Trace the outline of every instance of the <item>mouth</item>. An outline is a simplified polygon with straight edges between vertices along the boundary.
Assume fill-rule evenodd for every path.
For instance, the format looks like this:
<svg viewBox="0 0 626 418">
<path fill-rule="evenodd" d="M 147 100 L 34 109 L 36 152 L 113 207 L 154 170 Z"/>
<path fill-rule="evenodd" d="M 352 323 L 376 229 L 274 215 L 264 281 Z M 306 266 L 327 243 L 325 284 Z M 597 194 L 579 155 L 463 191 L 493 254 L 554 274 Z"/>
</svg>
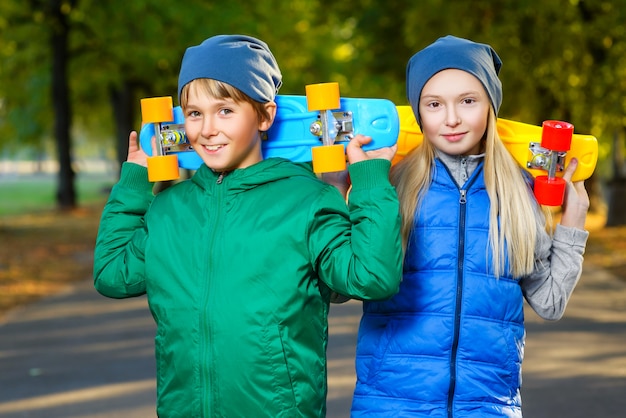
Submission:
<svg viewBox="0 0 626 418">
<path fill-rule="evenodd" d="M 217 145 L 203 145 L 203 148 L 207 151 L 213 153 L 211 152 L 216 152 L 218 151 L 225 146 L 224 144 L 221 144 Z"/>
<path fill-rule="evenodd" d="M 464 132 L 460 133 L 455 133 L 445 134 L 441 135 L 448 141 L 451 142 L 457 142 L 464 138 L 465 134 Z"/>
</svg>

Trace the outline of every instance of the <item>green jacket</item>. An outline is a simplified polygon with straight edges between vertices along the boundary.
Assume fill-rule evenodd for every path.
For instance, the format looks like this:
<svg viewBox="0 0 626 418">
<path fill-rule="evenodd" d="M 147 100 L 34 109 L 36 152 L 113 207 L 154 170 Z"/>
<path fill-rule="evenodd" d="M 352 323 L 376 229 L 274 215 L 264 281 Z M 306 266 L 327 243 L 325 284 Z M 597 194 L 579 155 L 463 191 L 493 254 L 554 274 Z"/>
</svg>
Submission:
<svg viewBox="0 0 626 418">
<path fill-rule="evenodd" d="M 96 290 L 107 297 L 122 298 L 145 294 L 157 326 L 156 345 L 158 414 L 162 417 L 321 417 L 325 415 L 327 320 L 331 290 L 359 299 L 385 299 L 398 292 L 402 263 L 399 210 L 396 193 L 388 181 L 389 162 L 382 160 L 365 161 L 349 167 L 353 186 L 348 207 L 337 189 L 317 179 L 308 167 L 275 157 L 222 176 L 203 165 L 190 180 L 181 182 L 154 197 L 145 167 L 124 163 L 120 180 L 114 187 L 103 212 L 95 250 L 94 277 Z"/>
</svg>

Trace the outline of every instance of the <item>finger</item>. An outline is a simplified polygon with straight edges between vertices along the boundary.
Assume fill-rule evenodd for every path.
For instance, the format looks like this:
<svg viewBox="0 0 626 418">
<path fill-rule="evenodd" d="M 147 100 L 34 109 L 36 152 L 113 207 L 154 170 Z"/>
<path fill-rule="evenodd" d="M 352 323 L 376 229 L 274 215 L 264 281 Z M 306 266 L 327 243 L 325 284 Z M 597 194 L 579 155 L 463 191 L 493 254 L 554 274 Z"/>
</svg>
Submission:
<svg viewBox="0 0 626 418">
<path fill-rule="evenodd" d="M 139 147 L 137 139 L 137 132 L 135 131 L 131 131 L 129 135 L 129 143 L 128 150 L 129 154 L 135 152 L 139 150 Z"/>
<path fill-rule="evenodd" d="M 563 179 L 568 182 L 571 182 L 571 180 L 575 172 L 578 165 L 578 161 L 576 158 L 572 158 L 571 160 L 565 169 L 563 176 Z"/>
<path fill-rule="evenodd" d="M 368 158 L 362 148 L 363 145 L 371 141 L 371 138 L 366 137 L 362 135 L 357 135 L 349 142 L 346 149 L 346 153 L 348 160 L 350 164 L 355 164 Z"/>
<path fill-rule="evenodd" d="M 361 149 L 364 145 L 368 144 L 372 140 L 371 137 L 367 137 L 360 134 L 352 138 L 348 144 L 348 148 L 355 150 Z"/>
<path fill-rule="evenodd" d="M 372 141 L 372 138 L 368 136 L 365 136 L 361 134 L 358 134 L 352 139 L 357 142 L 362 146 L 368 144 Z"/>
<path fill-rule="evenodd" d="M 154 156 L 158 155 L 157 152 L 157 147 L 156 136 L 152 136 L 151 141 L 151 146 L 152 154 L 150 155 Z"/>
<path fill-rule="evenodd" d="M 386 159 L 390 161 L 393 159 L 396 154 L 397 150 L 397 144 L 392 145 L 394 146 L 389 147 L 385 147 L 373 150 L 367 151 L 366 154 L 369 158 L 373 159 L 375 158 Z"/>
</svg>

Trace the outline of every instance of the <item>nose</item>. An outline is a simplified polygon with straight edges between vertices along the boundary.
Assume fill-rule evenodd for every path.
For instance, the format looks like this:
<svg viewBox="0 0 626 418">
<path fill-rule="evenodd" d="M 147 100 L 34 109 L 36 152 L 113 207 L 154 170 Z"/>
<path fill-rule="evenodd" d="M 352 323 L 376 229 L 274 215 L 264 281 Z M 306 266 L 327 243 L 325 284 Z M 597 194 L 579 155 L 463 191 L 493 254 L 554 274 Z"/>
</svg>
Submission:
<svg viewBox="0 0 626 418">
<path fill-rule="evenodd" d="M 205 116 L 203 119 L 201 133 L 203 137 L 208 138 L 212 136 L 216 135 L 217 131 L 216 124 L 212 117 L 210 116 Z"/>
<path fill-rule="evenodd" d="M 446 125 L 453 127 L 459 125 L 461 122 L 460 116 L 454 107 L 449 107 L 447 108 L 446 119 Z"/>
</svg>

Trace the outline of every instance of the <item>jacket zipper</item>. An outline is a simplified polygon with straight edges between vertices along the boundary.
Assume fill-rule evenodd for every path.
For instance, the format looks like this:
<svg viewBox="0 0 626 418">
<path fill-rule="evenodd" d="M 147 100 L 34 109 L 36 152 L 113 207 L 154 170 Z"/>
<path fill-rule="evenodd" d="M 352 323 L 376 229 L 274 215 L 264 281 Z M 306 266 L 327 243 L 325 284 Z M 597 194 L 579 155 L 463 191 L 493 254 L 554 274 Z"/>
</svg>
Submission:
<svg viewBox="0 0 626 418">
<path fill-rule="evenodd" d="M 466 190 L 462 189 L 460 192 L 459 233 L 458 261 L 457 268 L 456 299 L 454 324 L 453 339 L 451 350 L 450 367 L 450 381 L 447 409 L 448 417 L 453 418 L 453 404 L 456 382 L 456 361 L 458 348 L 461 317 L 461 308 L 463 293 L 463 270 L 464 256 L 465 234 L 465 219 L 467 196 Z"/>
<path fill-rule="evenodd" d="M 215 360 L 213 352 L 211 319 L 209 315 L 210 311 L 205 309 L 203 316 L 204 320 L 201 324 L 201 333 L 204 329 L 205 337 L 200 339 L 200 353 L 204 357 L 202 364 L 206 366 L 205 370 L 201 370 L 202 378 L 202 390 L 206 392 L 207 388 L 209 396 L 201 396 L 203 406 L 202 408 L 208 417 L 213 416 L 213 408 L 219 409 L 219 402 L 216 377 L 212 371 L 214 368 L 212 364 Z M 221 218 L 222 212 L 219 203 L 212 205 L 217 209 L 210 212 L 216 215 L 209 227 L 209 244 L 207 247 L 207 273 L 205 291 L 203 298 L 203 307 L 212 306 L 211 298 L 214 294 L 213 288 L 214 278 L 211 273 L 213 270 L 210 266 L 214 265 L 214 255 L 211 249 L 215 248 L 219 226 L 222 223 Z M 224 187 L 217 187 L 214 202 L 223 202 Z M 216 181 L 216 185 L 222 185 L 226 172 L 221 172 Z"/>
<path fill-rule="evenodd" d="M 464 273 L 463 275 L 464 263 L 465 235 L 466 224 L 467 192 L 482 170 L 480 166 L 475 169 L 471 178 L 461 187 L 457 184 L 460 193 L 459 202 L 459 229 L 458 227 L 459 236 L 456 291 L 455 311 L 453 337 L 451 349 L 450 368 L 450 380 L 447 405 L 447 414 L 449 418 L 454 417 L 453 410 L 454 399 L 456 384 L 456 374 L 457 370 L 456 365 L 458 350 L 461 319 L 461 314 L 463 291 Z M 453 183 L 456 183 L 447 166 L 444 166 Z"/>
</svg>

